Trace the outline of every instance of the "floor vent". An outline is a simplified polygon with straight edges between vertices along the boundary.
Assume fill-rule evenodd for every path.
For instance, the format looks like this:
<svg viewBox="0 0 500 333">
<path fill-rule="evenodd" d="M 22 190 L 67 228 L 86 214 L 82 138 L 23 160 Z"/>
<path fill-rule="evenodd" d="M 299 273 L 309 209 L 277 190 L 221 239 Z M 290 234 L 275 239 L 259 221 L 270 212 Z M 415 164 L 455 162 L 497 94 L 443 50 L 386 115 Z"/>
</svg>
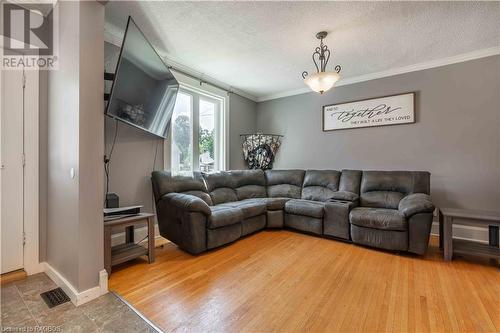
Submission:
<svg viewBox="0 0 500 333">
<path fill-rule="evenodd" d="M 40 295 L 50 309 L 56 306 L 67 302 L 71 300 L 69 298 L 61 288 L 55 288 L 57 289 L 50 290 L 41 294 Z"/>
</svg>

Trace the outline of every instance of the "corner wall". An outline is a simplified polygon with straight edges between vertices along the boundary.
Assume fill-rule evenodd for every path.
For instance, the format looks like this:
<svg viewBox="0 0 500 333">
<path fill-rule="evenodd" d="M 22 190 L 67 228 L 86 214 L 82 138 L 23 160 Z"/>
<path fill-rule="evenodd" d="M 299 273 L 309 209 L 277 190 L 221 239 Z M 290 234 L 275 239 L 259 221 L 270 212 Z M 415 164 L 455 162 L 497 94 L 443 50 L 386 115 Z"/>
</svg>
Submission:
<svg viewBox="0 0 500 333">
<path fill-rule="evenodd" d="M 103 185 L 102 169 L 103 143 L 103 46 L 104 8 L 100 3 L 93 1 L 73 2 L 60 0 L 57 4 L 59 11 L 59 69 L 48 72 L 48 90 L 46 130 L 47 140 L 46 147 L 41 147 L 47 150 L 46 171 L 43 166 L 41 170 L 47 174 L 46 189 L 46 230 L 40 233 L 46 237 L 45 261 L 79 293 L 99 286 L 99 273 L 103 268 L 103 219 L 102 215 L 103 199 L 102 191 Z"/>
<path fill-rule="evenodd" d="M 433 200 L 437 206 L 443 206 L 490 210 L 497 210 L 500 202 L 500 55 L 476 60 L 344 86 L 337 87 L 323 95 L 310 93 L 257 103 L 257 127 L 259 131 L 285 135 L 283 143 L 277 154 L 275 165 L 276 169 L 298 168 L 408 170 L 427 170 L 431 172 L 431 189 Z M 416 91 L 416 123 L 414 124 L 323 132 L 321 116 L 324 105 L 407 92 Z"/>
<path fill-rule="evenodd" d="M 104 26 L 104 6 L 100 3 L 93 1 L 80 3 L 80 56 L 79 117 L 79 236 L 79 280 L 78 288 L 85 290 L 99 285 L 99 273 L 103 268 L 104 264 L 103 245 L 103 215 L 102 210 L 104 199 L 101 191 L 104 181 L 102 170 L 102 164 L 104 153 L 104 119 L 103 106 L 104 84 L 103 80 L 104 60 L 104 38 L 103 34 Z"/>
<path fill-rule="evenodd" d="M 164 141 L 143 131 L 107 117 L 105 118 L 106 127 L 105 144 L 107 155 L 110 152 L 116 125 L 118 125 L 118 134 L 110 165 L 110 192 L 116 192 L 120 198 L 120 206 L 139 204 L 144 205 L 143 211 L 155 212 L 150 176 L 152 170 L 159 170 L 163 168 L 164 162 Z M 256 103 L 243 97 L 232 94 L 229 99 L 229 169 L 247 169 L 242 155 L 240 134 L 255 132 L 256 125 Z M 156 162 L 153 164 L 156 148 L 157 150 Z"/>
<path fill-rule="evenodd" d="M 228 170 L 246 169 L 248 168 L 243 158 L 243 157 L 240 134 L 254 133 L 256 130 L 257 116 L 256 111 L 257 105 L 258 104 L 248 99 L 234 94 L 230 94 L 229 136 L 229 142 L 230 146 L 229 151 L 230 158 Z"/>
<path fill-rule="evenodd" d="M 144 205 L 143 211 L 155 212 L 150 176 L 152 171 L 162 169 L 164 165 L 164 141 L 148 133 L 136 128 L 106 117 L 106 129 L 105 142 L 106 154 L 110 153 L 116 124 L 118 124 L 118 134 L 110 165 L 110 191 L 119 194 L 121 206 L 139 204 Z M 250 100 L 235 94 L 231 94 L 229 100 L 229 169 L 247 169 L 242 156 L 240 134 L 256 131 L 256 103 Z M 120 49 L 111 43 L 105 42 L 104 47 L 105 70 L 111 73 L 115 72 Z M 106 82 L 106 91 L 109 92 L 111 88 L 111 82 Z M 156 151 L 156 161 L 153 166 L 154 159 Z"/>
</svg>

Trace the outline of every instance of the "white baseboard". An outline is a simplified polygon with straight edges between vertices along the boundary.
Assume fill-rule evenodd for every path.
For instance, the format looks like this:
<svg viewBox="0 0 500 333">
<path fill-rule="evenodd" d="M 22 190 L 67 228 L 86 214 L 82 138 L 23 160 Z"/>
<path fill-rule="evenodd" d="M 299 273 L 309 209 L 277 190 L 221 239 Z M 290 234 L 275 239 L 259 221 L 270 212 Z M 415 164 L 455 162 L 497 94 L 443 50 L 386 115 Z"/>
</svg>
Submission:
<svg viewBox="0 0 500 333">
<path fill-rule="evenodd" d="M 45 272 L 53 282 L 62 289 L 68 296 L 73 304 L 77 306 L 84 304 L 108 292 L 108 274 L 104 269 L 99 272 L 99 285 L 81 292 L 80 292 L 63 276 L 49 264 L 46 262 L 44 262 Z"/>
<path fill-rule="evenodd" d="M 147 228 L 146 226 L 138 228 L 134 228 L 134 238 L 136 242 L 138 242 L 143 239 L 147 236 Z M 125 232 L 120 232 L 122 233 L 117 233 L 112 235 L 111 238 L 111 246 L 115 246 L 121 244 L 125 242 Z M 161 237 L 160 236 L 159 230 L 157 224 L 155 224 L 155 238 Z"/>
<path fill-rule="evenodd" d="M 453 224 L 453 238 L 474 241 L 487 244 L 489 239 L 489 235 L 488 228 L 474 226 Z M 432 235 L 439 235 L 439 222 L 433 222 L 431 232 Z"/>
</svg>

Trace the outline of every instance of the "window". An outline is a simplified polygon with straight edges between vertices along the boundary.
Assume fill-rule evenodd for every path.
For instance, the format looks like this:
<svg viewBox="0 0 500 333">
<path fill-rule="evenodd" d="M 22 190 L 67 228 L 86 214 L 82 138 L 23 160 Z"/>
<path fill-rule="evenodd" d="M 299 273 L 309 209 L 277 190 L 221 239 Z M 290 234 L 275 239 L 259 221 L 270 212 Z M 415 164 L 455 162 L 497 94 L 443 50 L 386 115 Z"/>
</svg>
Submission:
<svg viewBox="0 0 500 333">
<path fill-rule="evenodd" d="M 197 90 L 185 87 L 181 87 L 177 99 L 172 118 L 170 157 L 171 171 L 175 173 L 189 172 L 195 170 L 199 170 L 205 172 L 210 172 L 225 169 L 225 125 L 224 98 L 215 95 L 207 94 Z"/>
<path fill-rule="evenodd" d="M 179 92 L 177 98 L 172 118 L 172 133 L 171 164 L 171 170 L 176 172 L 189 171 L 193 171 L 193 121 L 193 99 L 191 95 Z"/>
<path fill-rule="evenodd" d="M 216 170 L 215 155 L 215 144 L 217 139 L 215 134 L 216 128 L 216 102 L 204 99 L 200 99 L 199 106 L 199 155 L 200 171 L 209 172 Z"/>
</svg>

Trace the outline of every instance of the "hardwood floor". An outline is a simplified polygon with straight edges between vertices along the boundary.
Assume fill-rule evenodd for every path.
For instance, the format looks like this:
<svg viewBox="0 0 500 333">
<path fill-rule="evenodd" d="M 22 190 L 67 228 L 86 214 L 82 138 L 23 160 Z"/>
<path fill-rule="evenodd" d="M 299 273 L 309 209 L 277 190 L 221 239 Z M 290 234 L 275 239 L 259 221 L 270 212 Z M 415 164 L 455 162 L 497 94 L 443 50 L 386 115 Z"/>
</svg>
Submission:
<svg viewBox="0 0 500 333">
<path fill-rule="evenodd" d="M 475 332 L 500 332 L 500 271 L 498 266 L 477 258 L 458 258 L 449 263 L 443 261 L 436 239 L 431 240 L 432 245 L 425 257 L 391 253 L 287 231 L 264 231 L 246 238 L 224 248 L 198 256 L 187 255 L 170 242 L 157 250 L 155 263 L 150 265 L 139 260 L 115 268 L 109 282 L 109 286 L 165 331 L 208 332 L 267 332 L 271 331 L 290 332 Z"/>
<path fill-rule="evenodd" d="M 7 273 L 5 273 L 0 275 L 0 285 L 2 285 L 13 282 L 21 280 L 26 278 L 27 275 L 26 272 L 22 269 L 11 272 Z"/>
</svg>

